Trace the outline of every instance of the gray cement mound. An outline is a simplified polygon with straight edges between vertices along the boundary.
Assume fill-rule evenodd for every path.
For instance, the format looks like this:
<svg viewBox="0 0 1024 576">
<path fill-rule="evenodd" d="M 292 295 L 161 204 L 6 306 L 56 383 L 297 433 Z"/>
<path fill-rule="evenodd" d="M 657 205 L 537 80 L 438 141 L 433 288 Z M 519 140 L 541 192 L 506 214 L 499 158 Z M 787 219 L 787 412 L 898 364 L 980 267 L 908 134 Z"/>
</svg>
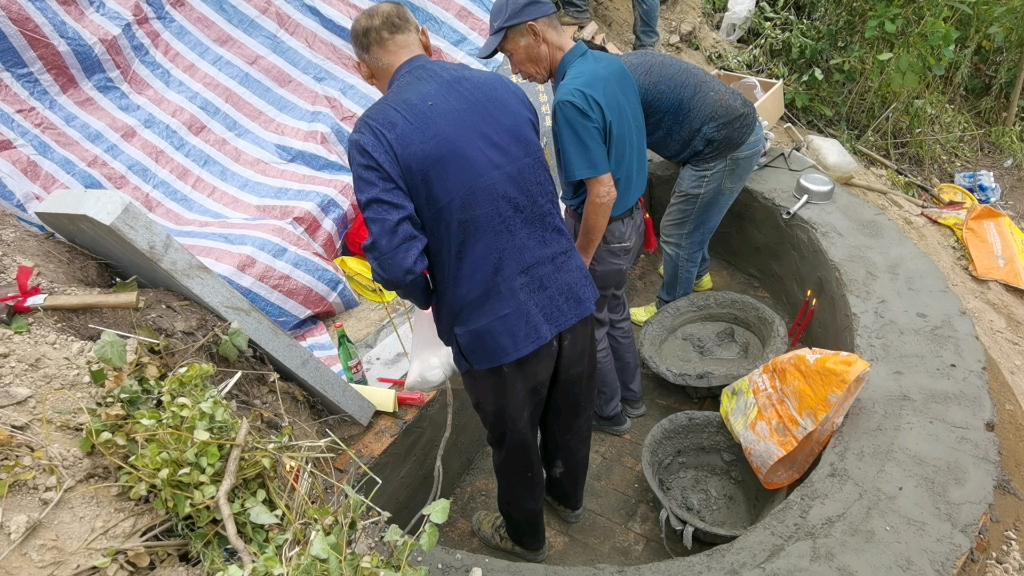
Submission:
<svg viewBox="0 0 1024 576">
<path fill-rule="evenodd" d="M 638 341 L 640 356 L 654 372 L 671 383 L 683 386 L 694 397 L 713 395 L 787 349 L 786 327 L 782 319 L 766 306 L 747 296 L 729 292 L 695 293 L 662 307 L 657 314 L 645 323 Z"/>
<path fill-rule="evenodd" d="M 781 503 L 785 497 L 785 490 L 765 490 L 750 466 L 739 444 L 734 440 L 717 412 L 685 411 L 665 418 L 654 427 L 644 442 L 642 461 L 645 475 L 659 501 L 676 517 L 695 528 L 694 535 L 701 540 L 712 543 L 723 543 L 733 540 Z"/>
</svg>

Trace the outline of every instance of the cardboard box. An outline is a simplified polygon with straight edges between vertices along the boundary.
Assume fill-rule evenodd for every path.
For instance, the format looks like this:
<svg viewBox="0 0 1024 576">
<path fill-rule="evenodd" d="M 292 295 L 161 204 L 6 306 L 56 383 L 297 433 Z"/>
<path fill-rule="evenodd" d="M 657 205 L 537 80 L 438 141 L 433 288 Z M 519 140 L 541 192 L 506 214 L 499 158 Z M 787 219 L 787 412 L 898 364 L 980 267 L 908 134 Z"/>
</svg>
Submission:
<svg viewBox="0 0 1024 576">
<path fill-rule="evenodd" d="M 736 82 L 745 78 L 752 78 L 758 82 L 764 92 L 763 96 L 755 101 L 750 96 L 745 94 L 748 100 L 753 102 L 760 118 L 768 123 L 770 129 L 784 115 L 784 89 L 782 81 L 753 77 L 731 72 L 716 70 L 713 74 L 727 85 L 731 85 Z"/>
</svg>

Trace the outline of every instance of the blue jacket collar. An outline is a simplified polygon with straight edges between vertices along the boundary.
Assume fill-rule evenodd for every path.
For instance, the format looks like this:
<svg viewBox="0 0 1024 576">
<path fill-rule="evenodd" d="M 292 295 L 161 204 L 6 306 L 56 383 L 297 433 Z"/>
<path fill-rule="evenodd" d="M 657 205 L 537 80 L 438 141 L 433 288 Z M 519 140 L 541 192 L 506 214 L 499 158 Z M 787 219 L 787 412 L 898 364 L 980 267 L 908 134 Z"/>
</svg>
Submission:
<svg viewBox="0 0 1024 576">
<path fill-rule="evenodd" d="M 578 41 L 562 58 L 556 70 L 555 76 L 552 81 L 554 88 L 557 92 L 558 86 L 565 76 L 571 65 L 585 53 L 589 50 L 582 41 Z"/>
<path fill-rule="evenodd" d="M 430 58 L 424 54 L 421 54 L 410 58 L 398 66 L 389 81 L 388 86 L 389 91 L 393 87 L 397 79 L 398 79 L 411 69 L 419 65 L 430 61 Z"/>
</svg>

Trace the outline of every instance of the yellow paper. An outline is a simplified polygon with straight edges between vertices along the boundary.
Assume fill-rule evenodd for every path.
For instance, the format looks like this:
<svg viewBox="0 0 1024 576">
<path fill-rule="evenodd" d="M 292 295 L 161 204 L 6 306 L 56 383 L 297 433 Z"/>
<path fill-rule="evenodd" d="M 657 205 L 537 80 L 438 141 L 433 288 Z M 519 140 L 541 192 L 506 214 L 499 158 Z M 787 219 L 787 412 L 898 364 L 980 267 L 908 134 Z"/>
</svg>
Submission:
<svg viewBox="0 0 1024 576">
<path fill-rule="evenodd" d="M 368 400 L 375 405 L 377 411 L 390 412 L 392 413 L 398 410 L 397 394 L 394 390 L 381 388 L 376 388 L 364 385 L 352 385 L 354 389 L 364 396 Z"/>
</svg>

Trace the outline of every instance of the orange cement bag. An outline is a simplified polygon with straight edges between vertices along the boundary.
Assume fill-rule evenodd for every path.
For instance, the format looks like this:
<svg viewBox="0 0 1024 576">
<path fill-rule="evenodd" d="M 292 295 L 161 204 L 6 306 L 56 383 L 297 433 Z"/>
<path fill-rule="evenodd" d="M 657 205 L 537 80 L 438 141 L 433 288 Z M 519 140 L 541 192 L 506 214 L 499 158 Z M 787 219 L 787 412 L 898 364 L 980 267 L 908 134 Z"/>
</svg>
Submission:
<svg viewBox="0 0 1024 576">
<path fill-rule="evenodd" d="M 764 486 L 769 489 L 781 488 L 799 479 L 819 454 L 840 424 L 867 377 L 870 365 L 855 354 L 818 349 L 803 348 L 778 356 L 722 391 L 720 413 L 733 436 L 741 445 L 750 464 Z"/>
<path fill-rule="evenodd" d="M 963 241 L 968 250 L 971 260 L 970 271 L 978 278 L 997 281 L 1024 290 L 1024 234 L 1010 219 L 1006 214 L 989 205 L 975 204 L 968 209 L 963 231 Z"/>
</svg>

